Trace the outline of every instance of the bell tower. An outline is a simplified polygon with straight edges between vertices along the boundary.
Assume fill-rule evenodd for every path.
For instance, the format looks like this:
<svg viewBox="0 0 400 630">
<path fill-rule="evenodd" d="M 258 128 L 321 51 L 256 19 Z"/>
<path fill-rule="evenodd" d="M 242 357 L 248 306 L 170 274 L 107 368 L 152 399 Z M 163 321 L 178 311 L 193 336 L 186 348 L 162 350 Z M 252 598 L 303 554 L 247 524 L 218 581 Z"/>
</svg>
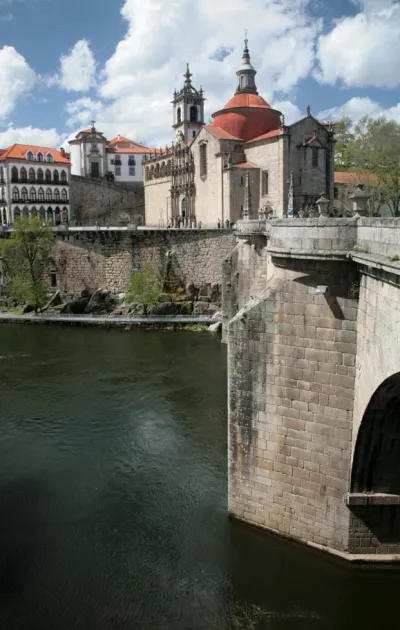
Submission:
<svg viewBox="0 0 400 630">
<path fill-rule="evenodd" d="M 192 75 L 189 69 L 189 64 L 187 64 L 187 70 L 184 75 L 185 81 L 183 87 L 179 92 L 175 90 L 173 101 L 173 140 L 175 141 L 177 137 L 183 135 L 185 143 L 191 142 L 204 124 L 204 104 L 205 100 L 202 88 L 198 91 L 193 87 L 191 79 Z"/>
</svg>

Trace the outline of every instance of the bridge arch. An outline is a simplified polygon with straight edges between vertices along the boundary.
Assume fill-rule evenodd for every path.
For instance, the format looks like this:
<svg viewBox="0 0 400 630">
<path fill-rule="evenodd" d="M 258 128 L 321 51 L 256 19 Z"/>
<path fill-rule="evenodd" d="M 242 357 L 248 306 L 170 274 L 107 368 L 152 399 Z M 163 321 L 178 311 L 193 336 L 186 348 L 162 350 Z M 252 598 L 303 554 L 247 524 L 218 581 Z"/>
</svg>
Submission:
<svg viewBox="0 0 400 630">
<path fill-rule="evenodd" d="M 358 434 L 353 461 L 351 480 L 351 493 L 358 493 L 369 492 L 400 495 L 400 372 L 397 372 L 382 382 L 371 398 L 364 413 Z"/>
</svg>

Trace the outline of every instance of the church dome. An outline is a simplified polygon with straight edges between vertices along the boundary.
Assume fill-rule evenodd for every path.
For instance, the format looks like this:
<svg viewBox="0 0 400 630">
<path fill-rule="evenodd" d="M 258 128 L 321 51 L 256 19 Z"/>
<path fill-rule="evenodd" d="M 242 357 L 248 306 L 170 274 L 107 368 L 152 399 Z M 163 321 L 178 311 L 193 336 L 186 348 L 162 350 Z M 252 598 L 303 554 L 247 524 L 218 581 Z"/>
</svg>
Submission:
<svg viewBox="0 0 400 630">
<path fill-rule="evenodd" d="M 246 40 L 242 63 L 237 73 L 238 79 L 238 86 L 235 94 L 222 109 L 213 114 L 213 125 L 218 126 L 231 135 L 246 142 L 272 131 L 281 128 L 281 113 L 271 108 L 269 104 L 258 94 L 255 82 L 256 72 L 250 62 L 250 56 Z"/>
</svg>

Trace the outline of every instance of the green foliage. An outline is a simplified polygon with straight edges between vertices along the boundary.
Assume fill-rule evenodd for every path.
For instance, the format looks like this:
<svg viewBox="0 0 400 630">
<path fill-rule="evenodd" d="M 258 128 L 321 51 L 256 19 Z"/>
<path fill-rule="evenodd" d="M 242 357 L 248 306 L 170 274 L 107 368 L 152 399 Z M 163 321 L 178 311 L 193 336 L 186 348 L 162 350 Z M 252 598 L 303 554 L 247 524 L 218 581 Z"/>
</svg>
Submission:
<svg viewBox="0 0 400 630">
<path fill-rule="evenodd" d="M 127 289 L 128 298 L 130 302 L 144 304 L 148 308 L 152 306 L 156 303 L 159 296 L 163 291 L 163 283 L 159 275 L 153 266 L 149 265 L 145 265 L 142 270 L 134 274 L 130 279 Z"/>
<path fill-rule="evenodd" d="M 33 306 L 36 313 L 45 302 L 47 293 L 44 275 L 54 244 L 54 237 L 49 223 L 37 217 L 21 219 L 15 223 L 14 229 L 11 233 L 9 238 L 0 240 L 0 256 L 4 263 L 4 270 L 8 280 L 11 293 L 15 299 L 22 301 Z"/>
<path fill-rule="evenodd" d="M 389 259 L 393 262 L 397 262 L 400 261 L 400 255 L 397 254 L 393 256 Z"/>
</svg>

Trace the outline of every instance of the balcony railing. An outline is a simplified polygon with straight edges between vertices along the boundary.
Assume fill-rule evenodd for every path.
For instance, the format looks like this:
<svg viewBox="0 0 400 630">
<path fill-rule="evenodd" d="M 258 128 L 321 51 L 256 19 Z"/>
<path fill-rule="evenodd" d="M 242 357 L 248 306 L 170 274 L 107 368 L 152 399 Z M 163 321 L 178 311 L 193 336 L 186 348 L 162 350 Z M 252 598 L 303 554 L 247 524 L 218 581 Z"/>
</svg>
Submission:
<svg viewBox="0 0 400 630">
<path fill-rule="evenodd" d="M 16 178 L 11 178 L 11 183 L 17 183 L 31 185 L 31 184 L 42 185 L 49 185 L 68 186 L 70 182 L 66 181 L 53 181 L 43 179 L 43 180 L 36 179 Z M 0 183 L 6 184 L 4 180 L 1 180 Z"/>
</svg>

